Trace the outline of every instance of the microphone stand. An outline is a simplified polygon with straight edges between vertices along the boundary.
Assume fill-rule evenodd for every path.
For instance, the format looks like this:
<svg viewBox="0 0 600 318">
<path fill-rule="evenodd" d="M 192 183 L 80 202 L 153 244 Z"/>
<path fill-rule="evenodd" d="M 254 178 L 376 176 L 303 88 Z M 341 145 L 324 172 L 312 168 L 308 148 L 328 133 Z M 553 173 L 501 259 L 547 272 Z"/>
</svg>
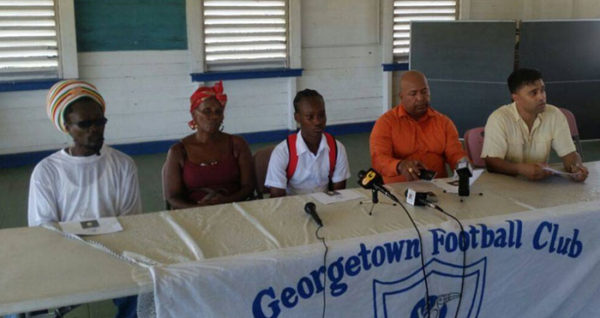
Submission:
<svg viewBox="0 0 600 318">
<path fill-rule="evenodd" d="M 361 205 L 364 204 L 372 203 L 371 207 L 369 211 L 369 215 L 372 215 L 372 212 L 376 204 L 381 203 L 381 204 L 385 204 L 395 206 L 398 204 L 394 202 L 395 203 L 380 202 L 378 198 L 378 192 L 376 189 L 372 188 L 371 190 L 372 194 L 371 200 L 362 200 L 358 203 L 361 204 Z"/>
</svg>

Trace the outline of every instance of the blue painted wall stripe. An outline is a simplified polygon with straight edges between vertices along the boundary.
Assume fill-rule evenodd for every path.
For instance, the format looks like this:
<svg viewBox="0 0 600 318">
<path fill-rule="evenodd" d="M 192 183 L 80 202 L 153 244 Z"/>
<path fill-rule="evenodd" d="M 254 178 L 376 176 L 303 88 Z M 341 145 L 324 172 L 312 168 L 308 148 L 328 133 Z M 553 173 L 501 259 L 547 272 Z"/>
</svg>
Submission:
<svg viewBox="0 0 600 318">
<path fill-rule="evenodd" d="M 409 70 L 409 66 L 408 63 L 394 63 L 390 64 L 382 64 L 383 68 L 383 71 L 387 72 L 392 71 L 402 71 Z"/>
<path fill-rule="evenodd" d="M 335 136 L 339 135 L 359 133 L 370 132 L 375 124 L 374 120 L 369 122 L 355 123 L 342 124 L 327 126 L 325 130 Z"/>
<path fill-rule="evenodd" d="M 286 77 L 297 77 L 302 76 L 303 69 L 272 69 L 268 70 L 262 70 L 240 71 L 213 72 L 201 73 L 191 73 L 192 81 L 197 82 L 209 81 L 228 80 L 251 79 L 265 78 Z"/>
<path fill-rule="evenodd" d="M 36 80 L 20 81 L 4 82 L 0 82 L 0 92 L 16 91 L 49 89 L 53 85 L 61 79 L 48 79 L 46 80 Z"/>
<path fill-rule="evenodd" d="M 45 150 L 47 151 L 30 152 L 24 153 L 10 154 L 0 155 L 0 168 L 13 168 L 28 165 L 32 165 L 37 163 L 57 150 Z"/>
<path fill-rule="evenodd" d="M 129 155 L 139 155 L 161 153 L 165 153 L 177 140 L 165 140 L 161 141 L 156 141 L 127 144 L 111 145 L 111 146 Z M 23 166 L 36 164 L 44 158 L 57 150 L 46 150 L 42 151 L 21 153 L 0 155 L 0 169 L 13 168 Z M 275 142 L 284 140 L 289 134 L 297 131 L 290 131 L 286 130 L 278 130 L 237 134 L 246 139 L 250 144 L 268 142 Z M 352 123 L 327 126 L 326 130 L 333 135 L 340 135 L 358 133 L 370 132 L 375 122 L 362 122 L 360 123 Z"/>
</svg>

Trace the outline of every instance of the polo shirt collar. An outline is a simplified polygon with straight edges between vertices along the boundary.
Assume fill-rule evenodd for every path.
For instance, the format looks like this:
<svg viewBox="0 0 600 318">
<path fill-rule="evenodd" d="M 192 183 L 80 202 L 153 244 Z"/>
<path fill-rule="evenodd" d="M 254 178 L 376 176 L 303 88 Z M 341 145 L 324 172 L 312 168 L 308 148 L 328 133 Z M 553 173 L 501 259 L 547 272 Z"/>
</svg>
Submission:
<svg viewBox="0 0 600 318">
<path fill-rule="evenodd" d="M 298 131 L 296 141 L 296 149 L 298 156 L 299 156 L 305 152 L 310 152 L 302 136 L 301 131 Z M 329 151 L 329 147 L 327 143 L 326 138 L 324 134 L 321 134 L 321 139 L 317 153 L 317 155 L 323 151 Z"/>
<path fill-rule="evenodd" d="M 510 105 L 510 111 L 512 114 L 516 122 L 520 121 L 524 121 L 523 120 L 519 113 L 515 102 L 512 102 Z M 536 116 L 536 120 L 534 122 L 538 120 L 542 121 L 543 117 L 544 112 L 540 113 Z"/>
<path fill-rule="evenodd" d="M 417 121 L 421 121 L 427 118 L 433 117 L 437 116 L 437 113 L 430 105 L 427 109 L 426 113 Z M 396 107 L 397 109 L 397 113 L 399 117 L 410 117 L 408 118 L 415 120 L 407 113 L 402 104 L 401 104 Z"/>
</svg>

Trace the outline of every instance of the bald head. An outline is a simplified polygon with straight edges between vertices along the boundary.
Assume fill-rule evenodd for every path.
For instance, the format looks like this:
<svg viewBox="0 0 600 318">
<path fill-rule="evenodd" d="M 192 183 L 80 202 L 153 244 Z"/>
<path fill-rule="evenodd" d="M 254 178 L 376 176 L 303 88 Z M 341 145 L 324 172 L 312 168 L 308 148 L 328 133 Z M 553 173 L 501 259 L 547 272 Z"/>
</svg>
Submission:
<svg viewBox="0 0 600 318">
<path fill-rule="evenodd" d="M 400 80 L 400 88 L 401 92 L 405 90 L 407 88 L 412 85 L 424 85 L 428 86 L 427 80 L 424 74 L 418 71 L 414 70 L 409 70 L 411 71 L 404 72 L 401 77 Z"/>
<path fill-rule="evenodd" d="M 400 83 L 400 93 L 401 103 L 407 113 L 412 117 L 417 120 L 423 116 L 427 111 L 430 101 L 429 87 L 425 75 L 420 72 L 412 70 L 406 72 L 401 76 Z"/>
</svg>

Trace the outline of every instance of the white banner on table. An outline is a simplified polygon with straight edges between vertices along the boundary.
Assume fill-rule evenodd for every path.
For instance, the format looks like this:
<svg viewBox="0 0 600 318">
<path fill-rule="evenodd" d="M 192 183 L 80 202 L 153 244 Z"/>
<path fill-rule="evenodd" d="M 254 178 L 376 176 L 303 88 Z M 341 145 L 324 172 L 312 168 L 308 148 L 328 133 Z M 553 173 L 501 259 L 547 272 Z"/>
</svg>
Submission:
<svg viewBox="0 0 600 318">
<path fill-rule="evenodd" d="M 326 298 L 326 317 L 428 317 L 425 302 L 425 283 L 422 275 L 419 242 L 413 229 L 365 237 L 328 242 L 327 269 L 323 266 L 324 247 L 316 244 L 247 255 L 215 259 L 153 268 L 155 298 L 158 317 L 320 317 L 323 309 L 323 292 Z M 425 263 L 431 308 L 429 317 L 454 317 L 460 301 L 459 317 L 595 317 L 600 310 L 596 296 L 600 290 L 600 202 L 590 202 L 464 222 L 466 244 L 459 244 L 459 231 L 457 225 L 450 221 L 437 228 L 422 228 Z M 463 250 L 467 251 L 463 295 L 460 299 L 461 280 L 463 273 Z"/>
</svg>

